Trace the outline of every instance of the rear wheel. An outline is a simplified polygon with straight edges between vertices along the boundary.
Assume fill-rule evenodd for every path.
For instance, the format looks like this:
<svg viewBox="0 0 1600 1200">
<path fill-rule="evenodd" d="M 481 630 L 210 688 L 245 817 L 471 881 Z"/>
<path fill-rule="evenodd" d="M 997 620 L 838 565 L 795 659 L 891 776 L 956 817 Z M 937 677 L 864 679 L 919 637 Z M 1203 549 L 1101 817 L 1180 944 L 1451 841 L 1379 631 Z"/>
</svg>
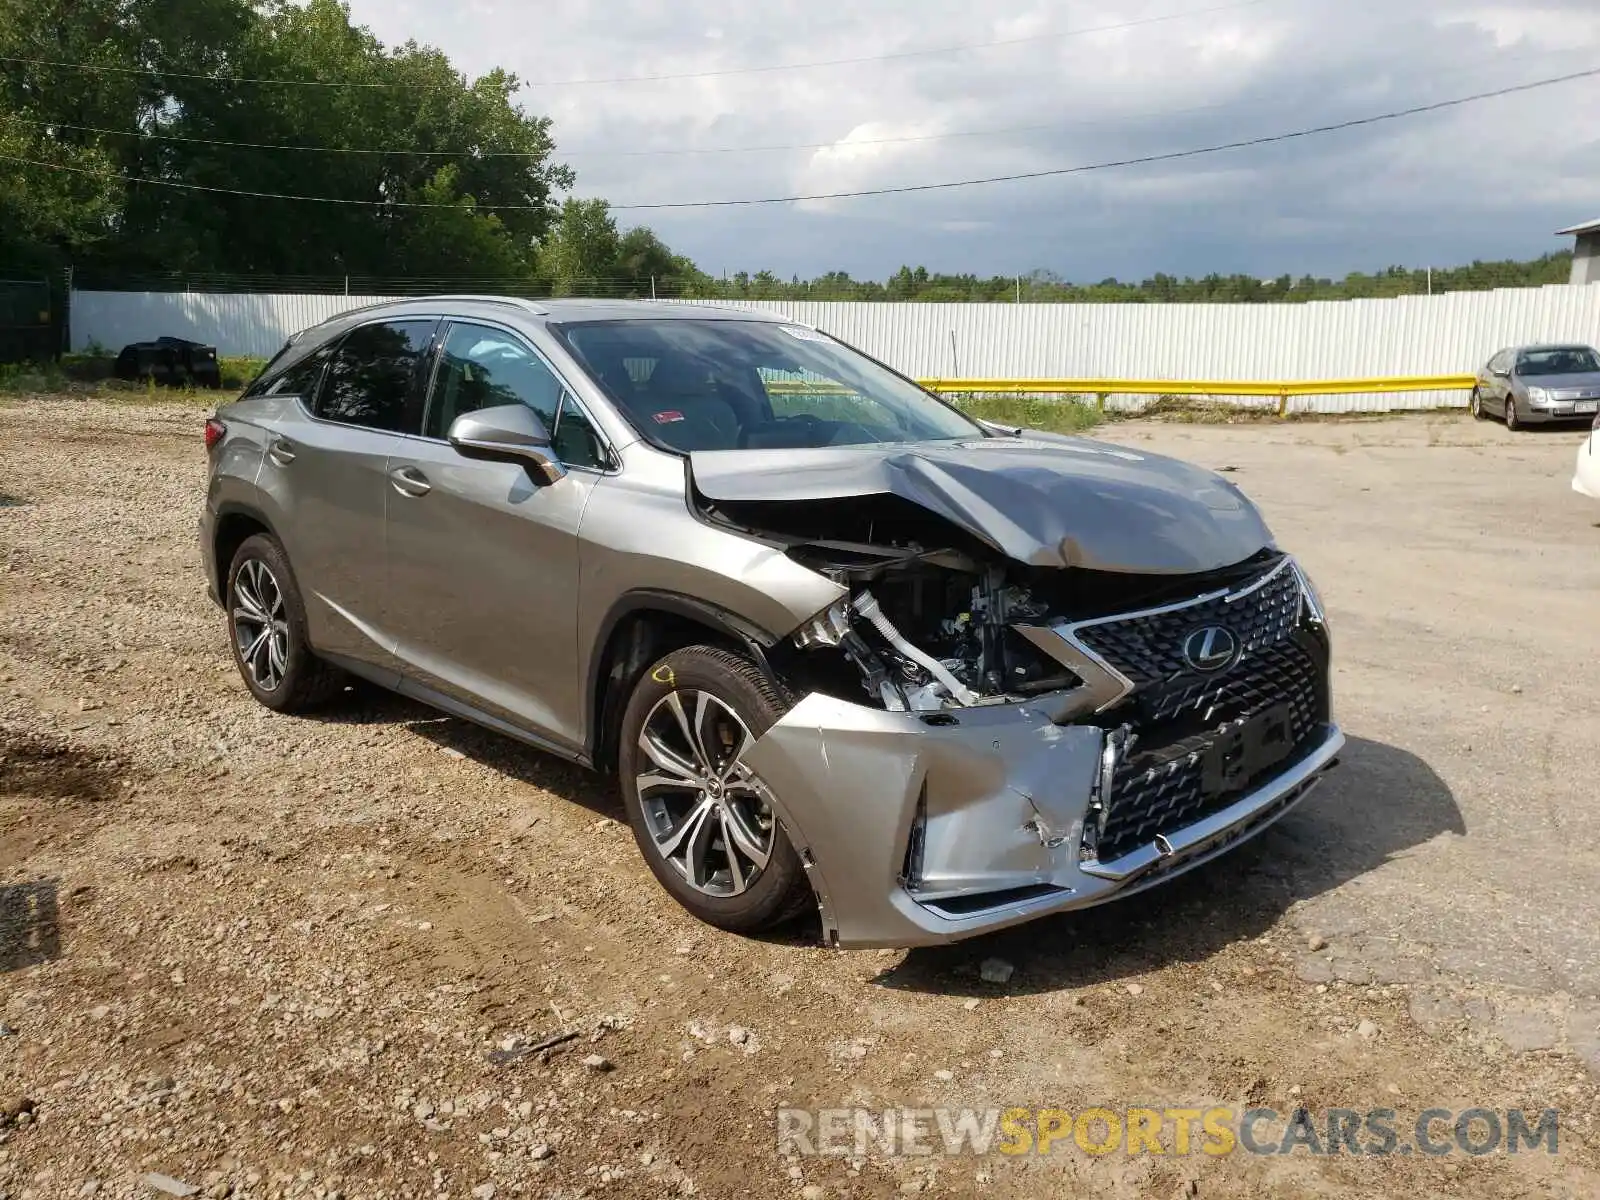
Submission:
<svg viewBox="0 0 1600 1200">
<path fill-rule="evenodd" d="M 789 704 L 769 678 L 748 659 L 720 648 L 701 645 L 676 651 L 657 662 L 636 686 L 623 717 L 619 753 L 619 772 L 623 801 L 643 856 L 661 885 L 685 908 L 702 921 L 733 932 L 756 932 L 790 919 L 814 901 L 805 870 L 775 814 L 767 787 L 744 759 L 750 748 L 785 712 Z"/>
<path fill-rule="evenodd" d="M 1473 387 L 1469 401 L 1469 410 L 1473 418 L 1477 420 L 1485 420 L 1485 414 L 1483 410 L 1481 395 L 1477 387 Z"/>
<path fill-rule="evenodd" d="M 245 540 L 235 554 L 229 570 L 225 599 L 229 620 L 230 643 L 239 672 L 255 699 L 278 712 L 297 713 L 313 709 L 343 690 L 344 674 L 315 656 L 306 637 L 307 624 L 302 599 L 283 548 L 271 535 L 257 534 Z"/>
</svg>

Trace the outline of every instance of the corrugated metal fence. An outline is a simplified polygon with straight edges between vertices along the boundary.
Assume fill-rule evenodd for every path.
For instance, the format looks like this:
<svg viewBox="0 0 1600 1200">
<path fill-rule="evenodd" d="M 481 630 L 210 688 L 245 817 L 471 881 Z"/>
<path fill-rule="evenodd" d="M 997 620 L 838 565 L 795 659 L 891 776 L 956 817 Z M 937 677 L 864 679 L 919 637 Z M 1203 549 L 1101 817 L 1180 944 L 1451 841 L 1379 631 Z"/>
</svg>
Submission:
<svg viewBox="0 0 1600 1200">
<path fill-rule="evenodd" d="M 1299 304 L 949 304 L 786 302 L 718 302 L 721 306 L 759 309 L 822 328 L 917 378 L 1030 378 L 1294 380 L 1471 373 L 1500 347 L 1548 339 L 1600 343 L 1600 284 Z M 291 333 L 354 307 L 386 299 L 371 296 L 105 292 L 83 291 L 72 294 L 71 343 L 79 351 L 94 343 L 113 350 L 128 342 L 172 334 L 216 344 L 222 354 L 264 356 L 273 353 Z M 1464 405 L 1459 391 L 1296 398 L 1292 407 L 1323 412 Z"/>
</svg>

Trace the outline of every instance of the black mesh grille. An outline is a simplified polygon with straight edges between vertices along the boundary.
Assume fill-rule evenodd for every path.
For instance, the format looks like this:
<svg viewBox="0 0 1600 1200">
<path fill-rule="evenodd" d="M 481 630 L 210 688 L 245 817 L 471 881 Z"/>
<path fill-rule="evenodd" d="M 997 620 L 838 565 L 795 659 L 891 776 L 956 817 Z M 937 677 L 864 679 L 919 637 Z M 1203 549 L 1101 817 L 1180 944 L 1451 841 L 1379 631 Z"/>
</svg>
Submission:
<svg viewBox="0 0 1600 1200">
<path fill-rule="evenodd" d="M 1269 646 L 1246 653 L 1231 671 L 1212 677 L 1183 676 L 1168 683 L 1140 690 L 1126 716 L 1137 737 L 1130 754 L 1117 766 L 1110 791 L 1109 814 L 1094 856 L 1108 862 L 1151 842 L 1159 834 L 1177 830 L 1229 804 L 1241 793 L 1265 780 L 1257 777 L 1235 780 L 1231 789 L 1207 791 L 1206 758 L 1225 723 L 1258 715 L 1280 704 L 1285 707 L 1291 747 L 1287 759 L 1273 764 L 1260 775 L 1270 779 L 1303 753 L 1328 716 L 1323 661 L 1306 635 L 1289 635 Z"/>
<path fill-rule="evenodd" d="M 1139 694 L 1140 717 L 1134 728 L 1162 725 L 1187 716 L 1195 716 L 1209 726 L 1259 712 L 1280 701 L 1289 703 L 1293 729 L 1303 734 L 1317 723 L 1318 695 L 1316 666 L 1309 652 L 1298 641 L 1286 640 L 1246 655 L 1234 669 L 1219 677 L 1186 676 Z"/>
<path fill-rule="evenodd" d="M 1300 614 L 1301 596 L 1295 571 L 1285 566 L 1274 578 L 1247 595 L 1233 600 L 1223 597 L 1205 603 L 1148 616 L 1116 620 L 1080 628 L 1076 634 L 1082 642 L 1137 685 L 1156 683 L 1181 675 L 1190 669 L 1182 656 L 1185 639 L 1197 628 L 1214 625 L 1226 626 L 1238 639 L 1246 658 L 1256 650 L 1282 641 L 1292 633 Z"/>
</svg>

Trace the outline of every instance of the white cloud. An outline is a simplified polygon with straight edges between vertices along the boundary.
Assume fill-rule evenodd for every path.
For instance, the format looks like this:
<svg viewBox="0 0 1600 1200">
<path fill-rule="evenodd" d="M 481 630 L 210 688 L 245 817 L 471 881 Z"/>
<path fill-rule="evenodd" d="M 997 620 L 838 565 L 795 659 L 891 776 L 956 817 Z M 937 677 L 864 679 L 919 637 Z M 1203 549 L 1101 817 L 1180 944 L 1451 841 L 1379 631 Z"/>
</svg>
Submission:
<svg viewBox="0 0 1600 1200">
<path fill-rule="evenodd" d="M 1267 136 L 1593 67 L 1600 17 L 1593 0 L 1504 0 L 1465 7 L 1453 0 L 1257 0 L 1105 0 L 1067 5 L 1037 0 L 857 0 L 849 5 L 783 0 L 734 7 L 717 0 L 556 0 L 534 7 L 512 0 L 474 0 L 469 14 L 412 0 L 352 0 L 354 16 L 390 44 L 412 38 L 439 46 L 471 74 L 501 65 L 532 81 L 702 72 L 881 55 L 1027 37 L 1040 41 L 877 62 L 644 83 L 538 88 L 523 93 L 528 109 L 553 116 L 557 143 L 579 174 L 578 192 L 625 204 L 849 191 L 1046 170 Z M 1072 278 L 1238 270 L 1266 276 L 1537 254 L 1562 247 L 1551 230 L 1600 210 L 1600 160 L 1590 115 L 1600 101 L 1600 78 L 1387 123 L 1221 155 L 1011 184 L 797 205 L 630 213 L 707 268 L 813 274 L 834 268 L 881 277 L 903 263 L 1007 275 L 1045 266 Z M 799 145 L 760 153 L 627 153 Z"/>
</svg>

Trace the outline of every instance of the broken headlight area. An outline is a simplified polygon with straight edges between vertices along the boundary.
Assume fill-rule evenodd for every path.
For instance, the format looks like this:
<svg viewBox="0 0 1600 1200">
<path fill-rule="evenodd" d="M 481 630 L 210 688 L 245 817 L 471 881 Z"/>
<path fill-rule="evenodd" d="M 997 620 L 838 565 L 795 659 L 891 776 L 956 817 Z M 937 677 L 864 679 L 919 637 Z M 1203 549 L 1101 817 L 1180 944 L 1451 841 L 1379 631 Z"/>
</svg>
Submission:
<svg viewBox="0 0 1600 1200">
<path fill-rule="evenodd" d="M 810 621 L 795 634 L 796 645 L 806 652 L 793 665 L 810 687 L 844 698 L 866 698 L 889 710 L 926 713 L 1022 699 L 1080 686 L 1082 680 L 1035 646 L 1015 627 L 1046 615 L 1023 591 L 1008 586 L 991 571 L 976 576 L 918 563 L 921 568 L 883 575 L 868 587 L 846 576 L 839 581 L 852 589 L 850 595 Z"/>
</svg>

